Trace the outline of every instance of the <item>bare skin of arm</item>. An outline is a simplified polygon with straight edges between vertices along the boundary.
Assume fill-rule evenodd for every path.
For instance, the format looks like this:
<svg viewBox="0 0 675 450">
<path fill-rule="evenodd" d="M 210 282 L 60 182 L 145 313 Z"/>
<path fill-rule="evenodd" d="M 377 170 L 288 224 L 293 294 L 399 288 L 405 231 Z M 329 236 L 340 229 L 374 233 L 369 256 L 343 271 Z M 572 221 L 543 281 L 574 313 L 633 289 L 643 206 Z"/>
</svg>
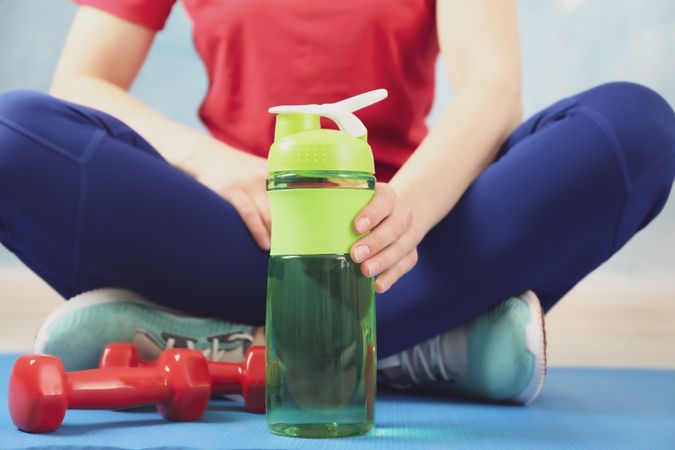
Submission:
<svg viewBox="0 0 675 450">
<path fill-rule="evenodd" d="M 354 226 L 358 232 L 372 231 L 354 244 L 351 250 L 351 258 L 361 263 L 363 275 L 376 277 L 376 292 L 385 292 L 403 275 L 413 268 L 417 261 L 417 246 L 428 232 L 449 213 L 470 184 L 493 160 L 501 144 L 522 119 L 520 91 L 520 58 L 516 0 L 437 0 L 437 25 L 440 48 L 454 97 L 418 148 L 388 183 L 379 183 L 372 202 L 355 217 Z M 360 245 L 368 249 L 365 258 L 357 254 Z M 362 218 L 367 218 L 368 226 L 362 229 L 357 226 Z"/>
<path fill-rule="evenodd" d="M 168 162 L 191 175 L 230 202 L 240 214 L 255 240 L 262 249 L 269 250 L 271 223 L 269 205 L 265 189 L 266 160 L 228 146 L 206 134 L 171 120 L 148 107 L 128 92 L 142 65 L 154 40 L 155 32 L 93 8 L 81 7 L 72 25 L 53 78 L 50 93 L 55 96 L 101 110 L 118 118 L 140 133 Z"/>
</svg>

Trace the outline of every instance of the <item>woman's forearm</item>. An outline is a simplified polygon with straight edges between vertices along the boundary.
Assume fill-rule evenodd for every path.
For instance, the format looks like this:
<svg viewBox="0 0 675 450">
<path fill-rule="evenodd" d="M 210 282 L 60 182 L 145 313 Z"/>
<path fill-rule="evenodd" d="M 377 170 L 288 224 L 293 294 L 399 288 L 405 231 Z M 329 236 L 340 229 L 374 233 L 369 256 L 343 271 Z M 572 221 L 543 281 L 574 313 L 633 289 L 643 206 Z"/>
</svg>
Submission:
<svg viewBox="0 0 675 450">
<path fill-rule="evenodd" d="M 427 136 L 390 182 L 399 196 L 409 204 L 413 211 L 413 218 L 417 231 L 423 236 L 450 212 L 469 185 L 493 160 L 501 144 L 522 118 L 519 86 L 489 79 L 482 82 L 477 80 L 454 99 L 430 130 Z"/>
<path fill-rule="evenodd" d="M 52 86 L 51 94 L 61 98 L 98 109 L 119 118 L 140 134 L 152 145 L 172 164 L 182 168 L 186 159 L 198 149 L 207 145 L 206 140 L 213 140 L 209 135 L 169 119 L 155 111 L 123 89 L 109 82 L 95 77 L 79 76 L 62 80 L 55 80 Z"/>
</svg>

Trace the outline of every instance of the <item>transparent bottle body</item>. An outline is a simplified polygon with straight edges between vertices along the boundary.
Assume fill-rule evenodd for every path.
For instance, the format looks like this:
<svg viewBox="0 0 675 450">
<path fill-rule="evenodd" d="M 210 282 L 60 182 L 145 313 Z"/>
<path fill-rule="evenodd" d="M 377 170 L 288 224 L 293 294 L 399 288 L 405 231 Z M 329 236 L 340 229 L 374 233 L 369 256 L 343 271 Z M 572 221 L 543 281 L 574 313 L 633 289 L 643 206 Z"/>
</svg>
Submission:
<svg viewBox="0 0 675 450">
<path fill-rule="evenodd" d="M 376 378 L 376 359 L 375 299 L 373 279 L 364 276 L 348 254 L 321 254 L 317 255 L 276 255 L 269 258 L 266 322 L 266 408 L 268 426 L 273 433 L 297 437 L 338 437 L 368 432 L 373 427 Z M 374 189 L 375 180 L 372 175 L 364 174 L 347 175 L 313 171 L 293 174 L 283 174 L 268 178 L 268 189 L 339 187 L 362 189 Z"/>
</svg>

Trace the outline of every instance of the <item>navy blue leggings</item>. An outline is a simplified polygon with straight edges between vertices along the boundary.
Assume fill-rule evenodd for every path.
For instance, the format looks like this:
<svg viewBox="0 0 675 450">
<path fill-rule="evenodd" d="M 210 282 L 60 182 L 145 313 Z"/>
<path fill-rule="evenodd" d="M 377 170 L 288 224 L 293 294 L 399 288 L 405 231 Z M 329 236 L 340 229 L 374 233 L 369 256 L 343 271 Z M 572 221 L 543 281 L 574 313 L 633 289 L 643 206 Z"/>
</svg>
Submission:
<svg viewBox="0 0 675 450">
<path fill-rule="evenodd" d="M 667 103 L 653 91 L 635 84 L 611 82 L 556 103 L 521 124 L 505 142 L 494 163 L 477 178 L 451 212 L 429 232 L 418 248 L 419 263 L 386 293 L 377 296 L 378 353 L 383 358 L 467 321 L 511 296 L 533 289 L 547 310 L 587 274 L 606 260 L 659 213 L 666 201 L 675 175 L 675 115 Z M 212 191 L 166 162 L 145 140 L 119 120 L 98 111 L 31 92 L 10 92 L 0 96 L 0 241 L 65 298 L 102 286 L 125 287 L 155 302 L 195 314 L 213 316 L 246 323 L 263 324 L 268 254 L 257 246 L 234 208 Z"/>
</svg>

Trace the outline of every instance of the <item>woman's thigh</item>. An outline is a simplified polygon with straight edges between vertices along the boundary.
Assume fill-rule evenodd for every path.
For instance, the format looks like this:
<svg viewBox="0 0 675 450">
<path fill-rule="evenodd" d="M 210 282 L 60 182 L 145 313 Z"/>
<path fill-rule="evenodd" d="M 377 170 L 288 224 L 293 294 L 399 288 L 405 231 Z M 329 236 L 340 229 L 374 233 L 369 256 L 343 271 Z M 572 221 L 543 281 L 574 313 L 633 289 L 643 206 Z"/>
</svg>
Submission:
<svg viewBox="0 0 675 450">
<path fill-rule="evenodd" d="M 101 112 L 32 92 L 14 92 L 0 96 L 0 238 L 5 245 L 66 298 L 87 290 L 105 286 L 117 286 L 132 290 L 155 302 L 196 314 L 216 316 L 247 323 L 261 323 L 264 319 L 265 293 L 268 254 L 257 246 L 234 208 L 214 192 L 169 164 L 135 132 L 121 122 Z"/>
<path fill-rule="evenodd" d="M 666 102 L 647 88 L 627 83 L 612 83 L 595 88 L 551 105 L 522 124 L 505 143 L 496 161 L 475 180 L 449 214 L 427 234 L 418 248 L 418 264 L 386 293 L 378 296 L 378 331 L 380 355 L 386 356 L 459 325 L 512 296 L 531 289 L 539 296 L 547 310 L 576 283 L 607 259 L 661 210 L 670 191 L 675 171 L 675 116 Z"/>
</svg>

